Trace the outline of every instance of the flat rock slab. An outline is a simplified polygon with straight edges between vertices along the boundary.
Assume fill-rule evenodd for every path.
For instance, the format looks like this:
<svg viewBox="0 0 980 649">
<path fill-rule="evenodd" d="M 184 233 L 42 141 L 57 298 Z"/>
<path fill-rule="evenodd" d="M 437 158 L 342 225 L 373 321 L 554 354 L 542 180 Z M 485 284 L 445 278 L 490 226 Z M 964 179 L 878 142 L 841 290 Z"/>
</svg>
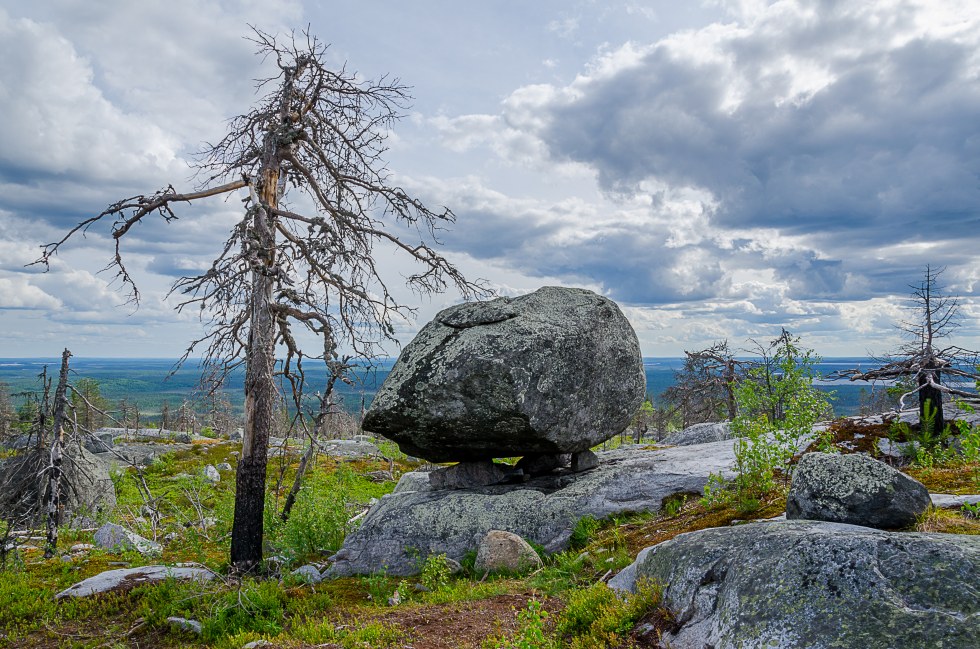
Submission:
<svg viewBox="0 0 980 649">
<path fill-rule="evenodd" d="M 82 581 L 57 594 L 54 599 L 62 599 L 68 597 L 85 597 L 118 590 L 129 590 L 140 585 L 160 582 L 170 578 L 181 580 L 209 581 L 215 578 L 217 574 L 205 568 L 176 566 L 149 565 L 137 568 L 118 569 L 106 571 Z"/>
<path fill-rule="evenodd" d="M 351 458 L 355 458 L 376 456 L 380 454 L 379 448 L 373 443 L 369 441 L 339 439 L 323 442 L 323 453 L 334 457 Z"/>
<path fill-rule="evenodd" d="M 967 504 L 972 505 L 980 504 L 980 495 L 976 494 L 961 495 L 934 493 L 930 493 L 930 499 L 933 506 L 942 509 L 958 509 Z"/>
<path fill-rule="evenodd" d="M 520 485 L 501 485 L 455 490 L 433 490 L 424 473 L 406 473 L 393 493 L 382 498 L 368 513 L 359 529 L 349 534 L 327 574 L 331 576 L 370 574 L 383 570 L 392 575 L 409 575 L 417 572 L 418 557 L 441 553 L 457 561 L 476 547 L 490 530 L 505 530 L 542 545 L 549 553 L 566 548 L 576 521 L 587 515 L 599 518 L 622 512 L 658 511 L 664 498 L 676 493 L 701 493 L 711 472 L 731 477 L 734 458 L 732 440 L 694 446 L 652 450 L 641 447 L 626 447 L 599 454 L 599 467 L 585 473 L 538 477 Z"/>
<path fill-rule="evenodd" d="M 125 467 L 130 465 L 145 466 L 150 464 L 158 458 L 166 454 L 193 448 L 192 444 L 158 442 L 119 442 L 110 450 L 95 455 L 115 467 Z"/>
<path fill-rule="evenodd" d="M 664 636 L 665 643 L 674 649 L 702 649 L 706 647 L 737 647 L 755 649 L 778 647 L 894 649 L 915 647 L 980 648 L 980 536 L 892 532 L 845 524 L 810 521 L 786 521 L 712 529 L 688 533 L 642 551 L 635 562 L 609 581 L 611 587 L 632 592 L 639 578 L 649 578 L 665 585 L 664 604 L 675 614 L 679 629 Z"/>
</svg>

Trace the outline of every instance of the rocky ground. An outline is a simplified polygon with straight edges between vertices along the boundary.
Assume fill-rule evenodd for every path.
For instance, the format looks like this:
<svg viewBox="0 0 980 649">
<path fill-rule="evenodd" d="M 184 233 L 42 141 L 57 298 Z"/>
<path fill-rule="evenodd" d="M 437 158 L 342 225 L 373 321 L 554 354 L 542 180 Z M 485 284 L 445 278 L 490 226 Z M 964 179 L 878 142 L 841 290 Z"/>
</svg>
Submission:
<svg viewBox="0 0 980 649">
<path fill-rule="evenodd" d="M 139 445 L 144 469 L 118 469 L 111 475 L 117 502 L 110 521 L 148 542 L 104 530 L 105 516 L 90 527 L 62 531 L 59 557 L 43 559 L 37 535 L 18 536 L 0 575 L 0 647 L 241 646 L 260 641 L 282 647 L 533 647 L 566 646 L 655 647 L 734 646 L 732 627 L 783 646 L 824 646 L 813 640 L 830 631 L 807 627 L 808 643 L 779 631 L 800 621 L 771 615 L 775 599 L 790 613 L 840 633 L 841 622 L 861 621 L 855 610 L 904 630 L 905 635 L 861 631 L 862 646 L 977 646 L 977 544 L 980 522 L 961 507 L 976 500 L 978 467 L 954 458 L 934 466 L 908 466 L 880 451 L 889 433 L 881 422 L 850 420 L 831 427 L 834 444 L 844 452 L 872 450 L 921 482 L 946 509 L 928 508 L 901 531 L 799 521 L 741 524 L 749 520 L 778 519 L 785 511 L 790 482 L 750 507 L 701 501 L 700 495 L 712 472 L 730 476 L 732 442 L 717 428 L 675 437 L 675 448 L 636 445 L 599 452 L 599 467 L 576 473 L 564 469 L 517 484 L 443 490 L 432 488 L 423 464 L 405 457 L 392 444 L 363 438 L 337 443 L 320 454 L 292 526 L 272 525 L 268 537 L 269 573 L 260 579 L 231 580 L 225 573 L 236 445 L 231 442 L 147 440 L 120 443 Z M 487 531 L 502 527 L 518 532 L 545 556 L 541 566 L 524 573 L 497 574 L 477 569 L 475 549 Z M 142 566 L 171 566 L 141 572 L 171 577 L 155 583 L 124 572 L 107 595 L 55 598 L 88 577 Z M 270 464 L 270 508 L 276 508 L 290 485 L 298 456 L 289 451 Z M 606 585 L 633 592 L 644 573 L 663 582 L 662 598 L 619 600 Z M 347 538 L 314 533 L 339 515 Z M 833 617 L 814 606 L 831 588 L 835 594 Z M 155 499 L 147 503 L 135 487 L 140 471 Z M 881 611 L 866 608 L 867 592 L 876 592 Z M 896 617 L 908 610 L 932 611 L 905 621 Z M 844 596 L 851 586 L 860 597 L 852 602 Z M 300 566 L 313 566 L 304 575 L 292 574 Z M 460 565 L 432 559 L 443 554 Z M 206 573 L 210 578 L 173 579 Z"/>
</svg>

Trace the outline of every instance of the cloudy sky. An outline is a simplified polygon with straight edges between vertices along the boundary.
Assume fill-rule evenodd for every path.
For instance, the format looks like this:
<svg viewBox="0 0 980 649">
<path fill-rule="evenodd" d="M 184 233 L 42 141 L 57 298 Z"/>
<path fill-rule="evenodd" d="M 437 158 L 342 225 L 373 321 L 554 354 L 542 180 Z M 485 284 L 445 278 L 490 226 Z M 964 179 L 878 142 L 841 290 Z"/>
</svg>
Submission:
<svg viewBox="0 0 980 649">
<path fill-rule="evenodd" d="M 67 345 L 79 356 L 176 356 L 201 329 L 192 314 L 177 315 L 163 296 L 175 277 L 204 268 L 240 215 L 237 199 L 181 209 L 178 224 L 147 224 L 126 248 L 144 300 L 135 313 L 106 272 L 111 244 L 99 230 L 71 243 L 46 273 L 26 265 L 75 223 L 118 199 L 167 186 L 194 190 L 191 164 L 202 143 L 220 138 L 228 120 L 255 100 L 253 81 L 267 71 L 244 38 L 251 23 L 273 33 L 306 26 L 330 45 L 329 60 L 369 79 L 391 73 L 413 87 L 414 104 L 392 133 L 389 165 L 395 181 L 434 205 L 450 206 L 459 222 L 444 238 L 444 251 L 472 277 L 485 277 L 500 294 L 519 294 L 550 283 L 590 288 L 617 300 L 634 324 L 646 355 L 675 355 L 727 338 L 736 345 L 775 336 L 783 325 L 826 356 L 885 352 L 894 344 L 908 285 L 919 280 L 926 264 L 945 266 L 944 285 L 963 300 L 959 344 L 980 348 L 980 85 L 980 4 L 973 0 L 796 1 L 488 0 L 168 0 L 0 1 L 0 356 L 55 356 Z M 457 295 L 417 303 L 420 315 L 400 332 L 403 340 Z"/>
</svg>

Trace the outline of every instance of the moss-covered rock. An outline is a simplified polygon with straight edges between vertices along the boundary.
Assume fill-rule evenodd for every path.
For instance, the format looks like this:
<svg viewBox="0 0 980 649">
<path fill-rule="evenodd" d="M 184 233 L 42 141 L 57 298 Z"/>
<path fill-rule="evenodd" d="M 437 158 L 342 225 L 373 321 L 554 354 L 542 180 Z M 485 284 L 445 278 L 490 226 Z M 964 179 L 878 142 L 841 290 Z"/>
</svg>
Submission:
<svg viewBox="0 0 980 649">
<path fill-rule="evenodd" d="M 968 648 L 980 645 L 980 537 L 940 534 L 890 532 L 844 524 L 808 521 L 783 521 L 704 530 L 683 535 L 642 551 L 635 562 L 609 582 L 613 588 L 632 591 L 641 576 L 665 584 L 664 602 L 675 614 L 680 629 L 666 639 L 674 649 L 713 647 L 769 648 L 774 647 L 861 647 L 865 649 L 923 647 Z"/>
<path fill-rule="evenodd" d="M 831 454 L 814 452 L 804 455 L 798 464 L 787 499 L 787 518 L 831 521 L 887 529 L 893 529 L 911 526 L 930 505 L 929 491 L 921 483 L 886 464 L 863 454 Z"/>
</svg>

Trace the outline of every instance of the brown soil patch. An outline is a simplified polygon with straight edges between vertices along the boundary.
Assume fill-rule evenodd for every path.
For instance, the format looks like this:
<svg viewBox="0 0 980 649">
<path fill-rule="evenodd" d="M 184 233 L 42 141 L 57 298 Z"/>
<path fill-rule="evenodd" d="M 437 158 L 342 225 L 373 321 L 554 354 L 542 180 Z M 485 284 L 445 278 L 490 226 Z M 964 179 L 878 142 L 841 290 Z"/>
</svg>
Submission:
<svg viewBox="0 0 980 649">
<path fill-rule="evenodd" d="M 406 646 L 415 649 L 479 649 L 488 638 L 512 635 L 518 627 L 517 613 L 525 609 L 529 600 L 535 596 L 531 593 L 521 593 L 495 596 L 482 600 L 441 605 L 409 606 L 394 609 L 374 619 L 404 630 Z M 556 598 L 539 598 L 543 609 L 552 615 L 562 607 Z"/>
</svg>

